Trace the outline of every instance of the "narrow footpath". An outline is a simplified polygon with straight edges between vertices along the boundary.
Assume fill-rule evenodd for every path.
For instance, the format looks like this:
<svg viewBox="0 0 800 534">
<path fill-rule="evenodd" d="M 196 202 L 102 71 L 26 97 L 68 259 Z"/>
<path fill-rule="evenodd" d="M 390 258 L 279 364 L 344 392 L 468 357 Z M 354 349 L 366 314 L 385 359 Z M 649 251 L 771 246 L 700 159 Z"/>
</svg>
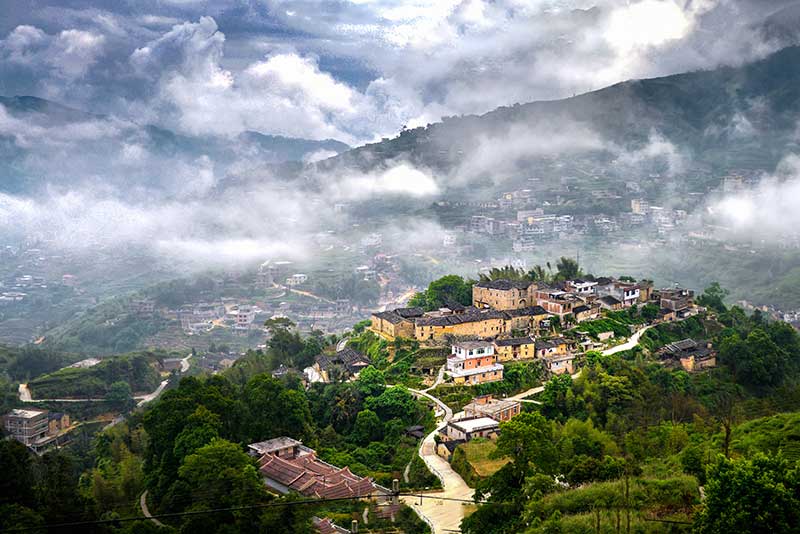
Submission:
<svg viewBox="0 0 800 534">
<path fill-rule="evenodd" d="M 25 403 L 42 402 L 56 402 L 71 403 L 94 402 L 104 402 L 108 399 L 102 398 L 56 398 L 34 399 L 27 384 L 20 383 L 18 387 L 18 396 L 20 401 Z M 134 396 L 133 399 L 137 402 L 136 406 L 139 407 L 156 399 L 163 391 L 169 383 L 169 379 L 160 382 L 159 386 L 152 392 L 148 394 Z M 190 366 L 189 360 L 192 356 L 190 355 L 181 360 L 181 374 L 185 373 L 189 370 Z"/>
</svg>

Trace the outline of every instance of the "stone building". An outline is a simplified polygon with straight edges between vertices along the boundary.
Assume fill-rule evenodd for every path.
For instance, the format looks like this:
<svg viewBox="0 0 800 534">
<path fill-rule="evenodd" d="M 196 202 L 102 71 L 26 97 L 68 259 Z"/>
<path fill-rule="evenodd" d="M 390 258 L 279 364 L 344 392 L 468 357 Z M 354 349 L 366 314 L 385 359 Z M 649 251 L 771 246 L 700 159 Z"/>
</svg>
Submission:
<svg viewBox="0 0 800 534">
<path fill-rule="evenodd" d="M 533 297 L 532 291 L 536 286 L 533 282 L 525 281 L 502 280 L 496 280 L 479 282 L 473 286 L 473 305 L 477 308 L 491 308 L 497 310 L 510 310 L 529 307 L 535 304 Z"/>
</svg>

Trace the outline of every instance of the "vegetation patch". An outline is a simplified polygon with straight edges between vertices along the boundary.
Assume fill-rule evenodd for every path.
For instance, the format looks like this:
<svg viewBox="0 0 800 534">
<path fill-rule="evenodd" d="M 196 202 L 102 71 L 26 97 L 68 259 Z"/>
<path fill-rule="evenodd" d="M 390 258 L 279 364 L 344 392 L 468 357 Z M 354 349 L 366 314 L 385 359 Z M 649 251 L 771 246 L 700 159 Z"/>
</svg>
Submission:
<svg viewBox="0 0 800 534">
<path fill-rule="evenodd" d="M 130 391 L 148 393 L 154 390 L 160 382 L 160 376 L 155 367 L 158 359 L 168 357 L 167 353 L 141 352 L 106 358 L 93 367 L 83 368 L 67 368 L 41 376 L 28 384 L 34 398 L 81 398 L 104 397 L 108 394 L 113 384 L 120 382 L 128 384 Z"/>
<path fill-rule="evenodd" d="M 496 472 L 502 467 L 509 462 L 509 458 L 497 458 L 493 456 L 497 448 L 493 441 L 479 438 L 463 444 L 458 447 L 464 452 L 467 461 L 473 469 L 476 475 L 482 478 L 490 476 Z"/>
</svg>

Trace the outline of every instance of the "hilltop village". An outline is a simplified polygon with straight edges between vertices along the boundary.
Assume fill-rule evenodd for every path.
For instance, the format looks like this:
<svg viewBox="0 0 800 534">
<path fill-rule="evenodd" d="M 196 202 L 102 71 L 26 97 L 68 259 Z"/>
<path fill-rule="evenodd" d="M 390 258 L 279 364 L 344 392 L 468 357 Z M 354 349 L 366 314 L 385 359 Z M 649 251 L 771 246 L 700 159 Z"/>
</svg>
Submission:
<svg viewBox="0 0 800 534">
<path fill-rule="evenodd" d="M 615 330 L 597 332 L 594 337 L 580 330 L 580 324 L 600 318 L 603 313 L 646 307 L 645 316 L 652 323 L 671 322 L 695 315 L 704 310 L 693 303 L 693 291 L 680 288 L 654 289 L 652 283 L 623 281 L 610 278 L 598 278 L 593 280 L 574 279 L 555 284 L 500 279 L 478 282 L 472 288 L 472 305 L 466 306 L 454 302 L 436 310 L 426 312 L 421 308 L 401 308 L 373 314 L 369 329 L 390 342 L 398 338 L 414 339 L 423 346 L 434 347 L 452 343 L 452 359 L 465 360 L 461 367 L 468 369 L 458 374 L 456 381 L 473 383 L 502 379 L 502 362 L 541 359 L 552 373 L 572 372 L 576 353 L 601 347 L 606 342 L 615 338 Z M 630 334 L 643 325 L 632 322 Z M 497 369 L 489 374 L 482 373 L 488 369 Z"/>
</svg>

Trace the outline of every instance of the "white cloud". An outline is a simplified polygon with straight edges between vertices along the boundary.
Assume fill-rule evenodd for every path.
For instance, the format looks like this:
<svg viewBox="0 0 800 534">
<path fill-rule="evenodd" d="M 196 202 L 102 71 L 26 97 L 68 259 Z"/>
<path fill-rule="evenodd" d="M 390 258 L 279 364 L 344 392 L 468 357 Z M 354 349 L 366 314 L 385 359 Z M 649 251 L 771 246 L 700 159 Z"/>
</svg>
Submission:
<svg viewBox="0 0 800 534">
<path fill-rule="evenodd" d="M 490 178 L 497 183 L 515 174 L 524 166 L 527 159 L 559 154 L 563 155 L 567 154 L 606 149 L 607 145 L 601 136 L 586 125 L 566 120 L 539 122 L 534 125 L 514 124 L 506 131 L 498 135 L 482 135 L 477 138 L 475 147 L 468 149 L 453 174 L 453 180 L 462 183 Z"/>
<path fill-rule="evenodd" d="M 482 113 L 501 105 L 569 96 L 632 78 L 655 76 L 759 58 L 782 44 L 764 40 L 758 26 L 769 10 L 748 0 L 445 0 L 434 2 L 415 0 L 337 2 L 260 0 L 239 11 L 235 2 L 208 3 L 178 0 L 178 4 L 143 2 L 138 13 L 114 13 L 114 6 L 80 11 L 61 7 L 47 7 L 48 20 L 64 19 L 64 30 L 51 36 L 31 25 L 18 26 L 0 43 L 0 60 L 30 66 L 41 94 L 93 103 L 111 90 L 116 98 L 99 100 L 122 113 L 194 133 L 233 134 L 246 129 L 315 139 L 334 137 L 353 144 L 393 134 L 403 125 L 417 125 L 437 121 L 444 115 Z M 71 91 L 64 90 L 65 81 L 82 85 Z M 224 25 L 226 36 L 218 28 L 217 21 Z M 781 0 L 768 4 L 779 8 Z M 102 60 L 102 68 L 91 69 Z"/>
<path fill-rule="evenodd" d="M 685 36 L 692 26 L 692 13 L 682 6 L 668 0 L 644 0 L 624 5 L 611 11 L 603 36 L 619 54 L 629 54 L 643 48 L 661 45 L 668 41 L 679 39 Z"/>
<path fill-rule="evenodd" d="M 225 38 L 211 17 L 203 17 L 196 23 L 185 23 L 174 27 L 161 37 L 134 51 L 130 60 L 137 72 L 144 76 L 154 76 L 159 88 L 159 103 L 172 109 L 178 128 L 191 133 L 232 135 L 248 130 L 315 139 L 336 138 L 349 142 L 362 137 L 357 120 L 372 111 L 366 97 L 320 70 L 314 58 L 291 53 L 272 54 L 262 61 L 253 62 L 237 74 L 222 67 Z"/>
<path fill-rule="evenodd" d="M 68 79 L 74 79 L 83 76 L 95 62 L 102 51 L 102 47 L 105 40 L 104 36 L 81 30 L 72 29 L 63 31 L 56 37 L 52 44 L 48 59 L 50 65 Z"/>
<path fill-rule="evenodd" d="M 26 25 L 19 25 L 0 43 L 0 50 L 7 50 L 9 61 L 24 63 L 32 59 L 37 49 L 41 45 L 47 41 L 47 35 L 40 29 L 34 26 Z"/>
<path fill-rule="evenodd" d="M 328 193 L 324 196 L 337 200 L 360 200 L 390 196 L 403 196 L 420 198 L 437 195 L 440 191 L 439 186 L 434 178 L 430 175 L 405 163 L 401 163 L 384 171 L 363 175 L 349 175 L 337 180 L 329 180 L 327 187 Z"/>
<path fill-rule="evenodd" d="M 789 236 L 797 239 L 800 235 L 800 213 L 797 209 L 797 200 L 800 196 L 800 156 L 791 153 L 781 161 L 772 175 L 764 176 L 754 188 L 733 193 L 725 194 L 709 203 L 707 211 L 713 222 L 720 224 L 727 229 L 726 237 L 730 239 L 751 240 L 763 240 L 769 242 L 777 242 Z"/>
<path fill-rule="evenodd" d="M 32 68 L 39 68 L 44 65 L 62 82 L 70 82 L 83 77 L 103 53 L 103 46 L 106 40 L 105 35 L 73 28 L 62 31 L 55 35 L 50 35 L 35 26 L 27 25 L 19 25 L 4 40 L 0 41 L 0 60 L 4 54 L 9 61 L 26 65 Z"/>
<path fill-rule="evenodd" d="M 680 173 L 685 170 L 689 157 L 684 151 L 680 149 L 657 131 L 651 131 L 649 137 L 648 142 L 642 146 L 633 150 L 626 150 L 612 145 L 611 150 L 618 152 L 617 161 L 622 164 L 632 166 L 636 166 L 655 161 L 661 161 L 667 164 L 669 175 L 675 175 Z"/>
</svg>

